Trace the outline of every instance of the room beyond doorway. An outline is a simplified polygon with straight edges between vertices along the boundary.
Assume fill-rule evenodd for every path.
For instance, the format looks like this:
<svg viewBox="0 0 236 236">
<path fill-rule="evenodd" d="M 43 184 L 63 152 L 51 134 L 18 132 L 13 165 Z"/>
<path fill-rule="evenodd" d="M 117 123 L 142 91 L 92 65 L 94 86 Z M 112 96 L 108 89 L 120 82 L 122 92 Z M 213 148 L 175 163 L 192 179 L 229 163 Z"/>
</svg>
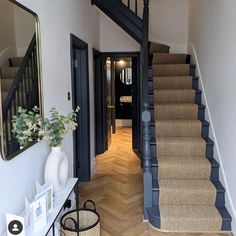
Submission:
<svg viewBox="0 0 236 236">
<path fill-rule="evenodd" d="M 140 106 L 139 101 L 140 101 L 139 94 L 139 77 L 140 71 L 139 52 L 135 53 L 101 53 L 95 50 L 94 51 L 94 68 L 95 100 L 95 134 L 96 154 L 98 155 L 103 153 L 110 148 L 112 140 L 112 134 L 116 134 L 116 127 L 132 127 L 132 147 L 135 151 L 139 149 L 139 144 L 138 139 L 140 130 L 139 113 Z"/>
</svg>

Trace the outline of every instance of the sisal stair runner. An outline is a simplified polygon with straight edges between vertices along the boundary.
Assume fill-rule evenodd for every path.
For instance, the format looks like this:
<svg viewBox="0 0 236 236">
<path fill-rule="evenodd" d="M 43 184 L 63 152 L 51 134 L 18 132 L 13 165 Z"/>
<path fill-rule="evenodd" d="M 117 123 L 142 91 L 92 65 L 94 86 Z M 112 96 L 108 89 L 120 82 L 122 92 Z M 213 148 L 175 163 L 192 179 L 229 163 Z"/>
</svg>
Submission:
<svg viewBox="0 0 236 236">
<path fill-rule="evenodd" d="M 0 71 L 1 72 L 0 76 L 1 80 L 1 89 L 2 101 L 3 103 L 8 94 L 8 92 L 12 86 L 14 78 L 17 73 L 19 69 L 19 67 L 23 59 L 22 57 L 16 57 L 9 59 L 9 61 L 10 67 L 2 67 Z"/>
<path fill-rule="evenodd" d="M 154 53 L 152 61 L 153 90 L 155 130 L 156 144 L 158 167 L 157 178 L 159 193 L 157 205 L 160 213 L 160 229 L 168 231 L 180 231 L 184 232 L 191 231 L 201 232 L 208 231 L 214 232 L 222 230 L 222 217 L 216 206 L 217 194 L 217 190 L 211 179 L 211 162 L 206 158 L 207 144 L 204 138 L 202 138 L 202 122 L 198 117 L 198 104 L 195 103 L 196 92 L 193 88 L 192 83 L 193 79 L 190 75 L 190 66 L 187 62 L 187 56 L 183 54 L 170 54 L 167 46 L 154 45 L 150 44 L 150 53 Z"/>
</svg>

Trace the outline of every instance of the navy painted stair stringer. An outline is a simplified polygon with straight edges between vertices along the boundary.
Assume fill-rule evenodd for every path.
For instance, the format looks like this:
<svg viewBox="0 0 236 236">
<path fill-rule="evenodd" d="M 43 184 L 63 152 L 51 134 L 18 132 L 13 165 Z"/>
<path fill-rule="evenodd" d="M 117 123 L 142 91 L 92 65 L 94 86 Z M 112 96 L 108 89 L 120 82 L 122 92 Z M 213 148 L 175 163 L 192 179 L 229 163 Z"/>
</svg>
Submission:
<svg viewBox="0 0 236 236">
<path fill-rule="evenodd" d="M 125 5 L 123 3 L 116 0 L 108 0 L 110 1 L 104 0 L 91 0 L 92 4 L 94 4 L 107 15 L 115 22 L 132 37 L 139 43 L 141 44 L 142 43 L 143 29 L 143 24 L 141 18 L 140 18 L 136 15 Z"/>
</svg>

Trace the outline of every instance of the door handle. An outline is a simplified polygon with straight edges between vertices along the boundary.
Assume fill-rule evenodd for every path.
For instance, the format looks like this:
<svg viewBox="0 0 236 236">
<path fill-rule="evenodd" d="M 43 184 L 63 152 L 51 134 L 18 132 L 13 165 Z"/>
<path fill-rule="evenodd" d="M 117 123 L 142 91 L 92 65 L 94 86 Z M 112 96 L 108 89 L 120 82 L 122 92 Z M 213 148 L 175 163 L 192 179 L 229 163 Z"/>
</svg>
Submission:
<svg viewBox="0 0 236 236">
<path fill-rule="evenodd" d="M 113 109 L 116 107 L 114 106 L 108 106 L 108 108 Z"/>
</svg>

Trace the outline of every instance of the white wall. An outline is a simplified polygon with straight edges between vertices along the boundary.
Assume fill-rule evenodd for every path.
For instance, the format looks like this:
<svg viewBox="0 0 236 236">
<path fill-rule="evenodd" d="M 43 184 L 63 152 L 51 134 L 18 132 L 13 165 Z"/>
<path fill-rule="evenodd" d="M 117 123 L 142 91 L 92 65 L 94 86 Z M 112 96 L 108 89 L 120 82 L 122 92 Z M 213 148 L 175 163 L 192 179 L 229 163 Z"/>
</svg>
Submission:
<svg viewBox="0 0 236 236">
<path fill-rule="evenodd" d="M 103 52 L 125 52 L 136 51 L 140 51 L 140 45 L 130 36 L 113 21 L 106 15 L 104 13 L 100 12 L 100 51 Z"/>
<path fill-rule="evenodd" d="M 211 122 L 211 136 L 215 142 L 215 156 L 219 161 L 221 165 L 220 177 L 222 182 L 226 188 L 227 192 L 226 204 L 233 218 L 233 232 L 236 233 L 236 190 L 235 186 L 236 174 L 235 168 L 236 164 L 236 157 L 235 159 L 236 147 L 235 143 L 236 137 L 236 111 L 235 107 L 236 95 L 236 73 L 235 69 L 236 61 L 236 32 L 234 23 L 236 20 L 236 4 L 235 0 L 229 0 L 225 1 L 217 0 L 189 0 L 189 51 L 198 66 L 198 73 L 202 82 L 202 87 L 205 92 L 205 96 L 204 101 L 208 108 L 208 118 Z"/>
<path fill-rule="evenodd" d="M 29 46 L 31 40 L 35 32 L 35 17 L 31 14 L 21 8 L 17 6 L 14 7 L 15 19 L 15 33 L 17 52 L 17 56 L 22 57 L 25 55 L 26 51 Z"/>
<path fill-rule="evenodd" d="M 188 33 L 188 0 L 150 0 L 150 27 L 149 38 L 151 41 L 155 41 L 167 44 L 171 46 L 171 52 L 182 52 L 182 53 L 187 51 Z"/>
<path fill-rule="evenodd" d="M 45 114 L 47 115 L 51 106 L 56 106 L 62 113 L 66 113 L 70 111 L 72 107 L 71 101 L 67 101 L 67 92 L 71 90 L 70 46 L 70 33 L 74 34 L 89 44 L 89 61 L 90 89 L 91 97 L 90 95 L 91 108 L 90 112 L 91 122 L 91 160 L 94 164 L 94 119 L 93 96 L 93 76 L 92 53 L 91 47 L 99 47 L 99 19 L 98 14 L 89 1 L 79 0 L 64 1 L 66 0 L 53 0 L 49 1 L 45 0 L 36 1 L 28 0 L 20 0 L 20 2 L 37 13 L 39 17 L 41 30 L 42 64 L 43 87 Z M 1 191 L 0 200 L 0 236 L 5 228 L 5 212 L 18 213 L 23 209 L 24 195 L 30 195 L 34 185 L 34 181 L 37 180 L 42 183 L 43 179 L 43 172 L 45 161 L 49 151 L 48 145 L 44 142 L 40 142 L 19 156 L 8 162 L 0 160 L 0 187 Z M 72 136 L 68 136 L 64 142 L 63 149 L 68 155 L 70 163 L 69 165 L 70 175 L 72 175 L 73 165 Z"/>
<path fill-rule="evenodd" d="M 7 63 L 7 59 L 11 56 L 16 54 L 16 49 L 15 32 L 14 11 L 14 7 L 12 3 L 10 1 L 6 0 L 1 0 L 0 3 L 0 33 L 1 31 L 0 38 L 0 67 L 6 65 Z"/>
<path fill-rule="evenodd" d="M 182 52 L 182 53 L 187 51 L 188 33 L 188 0 L 150 0 L 150 21 L 149 40 L 151 41 L 163 43 L 167 44 L 171 46 L 171 52 Z M 101 38 L 100 36 L 101 47 L 100 47 L 102 51 L 139 51 L 139 45 L 127 34 L 108 17 L 103 13 L 101 13 L 100 20 Z M 142 11 L 143 7 L 142 5 L 143 1 L 139 1 L 138 11 L 139 9 L 139 15 L 142 15 Z M 134 0 L 130 2 L 132 8 L 134 5 Z M 127 0 L 123 0 L 124 3 L 127 3 Z"/>
</svg>

